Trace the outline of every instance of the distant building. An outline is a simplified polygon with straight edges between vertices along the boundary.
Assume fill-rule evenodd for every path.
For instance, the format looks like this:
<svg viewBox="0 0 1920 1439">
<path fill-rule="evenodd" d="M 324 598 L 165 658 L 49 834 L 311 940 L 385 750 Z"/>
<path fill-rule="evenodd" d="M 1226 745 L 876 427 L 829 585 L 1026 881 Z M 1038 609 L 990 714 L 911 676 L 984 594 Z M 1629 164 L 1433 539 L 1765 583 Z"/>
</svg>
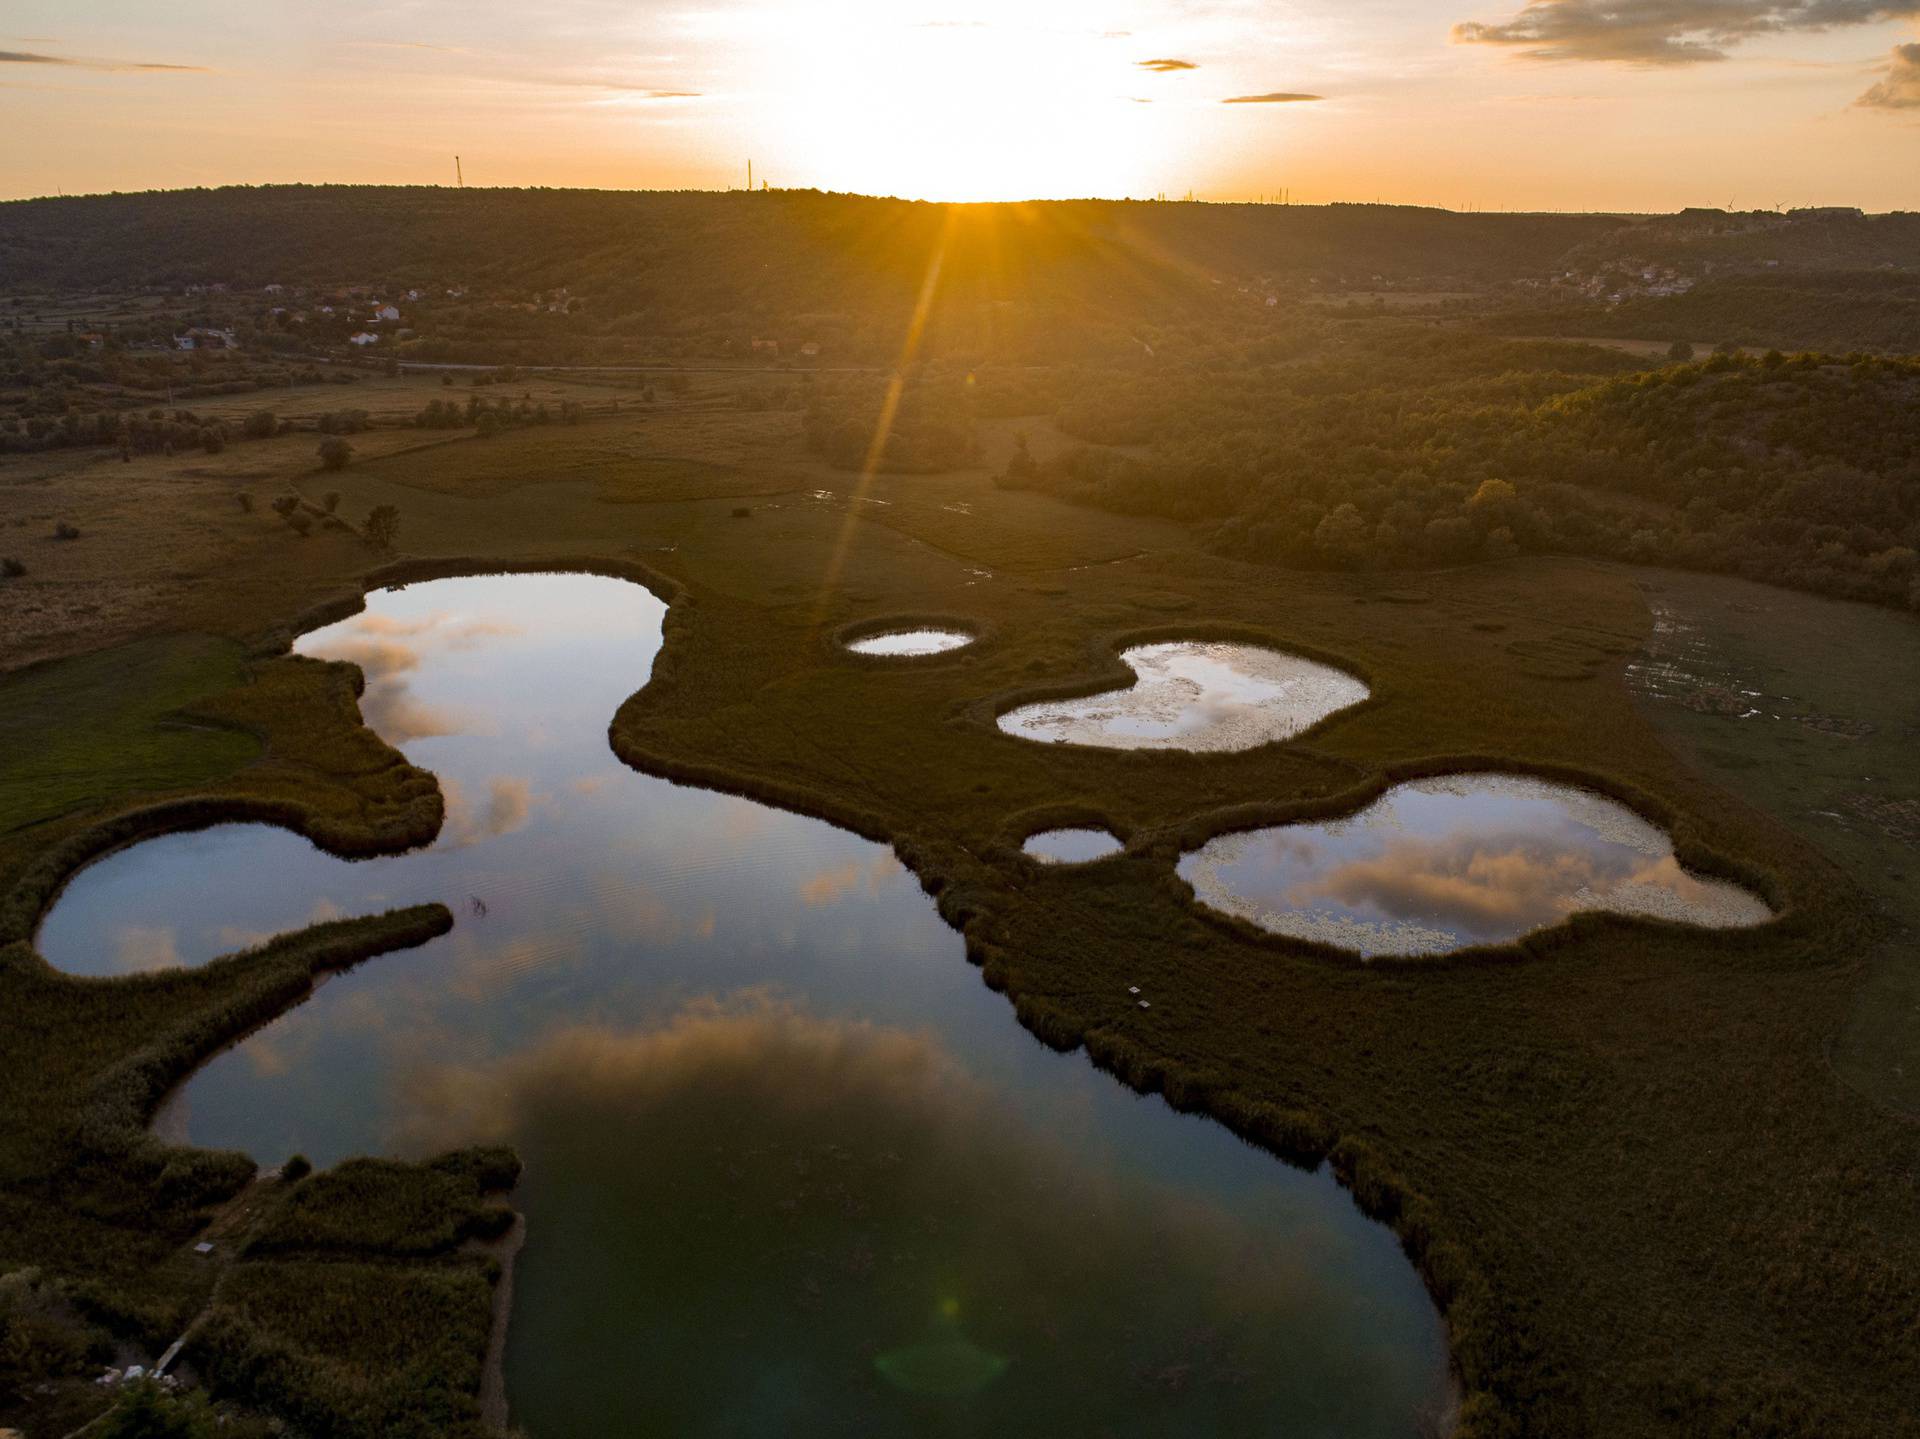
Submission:
<svg viewBox="0 0 1920 1439">
<path fill-rule="evenodd" d="M 349 343 L 358 346 L 364 346 L 377 344 L 380 337 L 376 334 L 365 331 L 361 331 L 349 336 Z"/>
<path fill-rule="evenodd" d="M 376 307 L 372 316 L 372 321 L 376 323 L 384 321 L 397 321 L 401 318 L 398 308 L 390 304 L 384 304 Z"/>
<path fill-rule="evenodd" d="M 778 339 L 762 338 L 755 338 L 750 341 L 753 353 L 763 353 L 778 354 L 780 349 Z"/>
<path fill-rule="evenodd" d="M 807 358 L 817 358 L 821 352 L 821 346 L 816 342 L 809 341 L 802 344 L 800 348 L 800 354 Z"/>
<path fill-rule="evenodd" d="M 174 337 L 174 344 L 178 350 L 222 350 L 240 348 L 232 329 L 214 329 L 195 327 Z"/>
</svg>

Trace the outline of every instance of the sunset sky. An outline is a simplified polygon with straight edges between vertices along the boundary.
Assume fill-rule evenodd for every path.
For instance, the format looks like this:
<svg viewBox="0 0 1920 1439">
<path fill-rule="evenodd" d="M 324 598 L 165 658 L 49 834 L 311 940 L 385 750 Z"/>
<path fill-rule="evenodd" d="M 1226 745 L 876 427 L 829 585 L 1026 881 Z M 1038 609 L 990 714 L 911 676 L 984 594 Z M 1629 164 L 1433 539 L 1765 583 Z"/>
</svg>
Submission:
<svg viewBox="0 0 1920 1439">
<path fill-rule="evenodd" d="M 741 186 L 748 158 L 771 184 L 953 199 L 1181 194 L 1226 201 L 1290 191 L 1295 201 L 1371 200 L 1491 209 L 1672 209 L 1685 205 L 1857 204 L 1875 210 L 1920 208 L 1920 0 L 948 0 L 856 0 L 808 4 L 747 0 L 333 0 L 325 6 L 281 0 L 7 0 L 0 32 L 0 197 L 271 181 L 451 183 L 458 152 L 469 184 L 664 188 Z"/>
</svg>

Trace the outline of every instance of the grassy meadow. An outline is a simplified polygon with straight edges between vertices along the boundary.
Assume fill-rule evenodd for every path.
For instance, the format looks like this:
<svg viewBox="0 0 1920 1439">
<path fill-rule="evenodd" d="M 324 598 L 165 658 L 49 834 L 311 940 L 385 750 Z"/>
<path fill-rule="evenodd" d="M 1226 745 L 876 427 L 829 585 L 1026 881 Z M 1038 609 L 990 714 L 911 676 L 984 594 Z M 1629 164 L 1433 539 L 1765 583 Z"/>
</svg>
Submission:
<svg viewBox="0 0 1920 1439">
<path fill-rule="evenodd" d="M 357 724 L 352 671 L 279 654 L 303 617 L 351 604 L 375 577 L 553 565 L 632 574 L 673 599 L 651 684 L 609 717 L 613 748 L 636 767 L 802 809 L 897 846 L 1029 1030 L 1299 1163 L 1331 1162 L 1366 1210 L 1393 1226 L 1448 1319 L 1468 1436 L 1879 1436 L 1913 1431 L 1920 1370 L 1920 1227 L 1913 1124 L 1831 1059 L 1896 921 L 1849 875 L 1857 866 L 1753 784 L 1699 759 L 1624 681 L 1651 623 L 1637 573 L 1595 561 L 1534 557 L 1391 575 L 1295 571 L 1223 558 L 1176 521 L 1094 510 L 995 485 L 1014 425 L 989 424 L 976 468 L 860 480 L 809 455 L 797 411 L 728 406 L 720 380 L 654 410 L 484 438 L 395 429 L 356 436 L 352 464 L 321 473 L 309 433 L 183 457 L 68 451 L 0 463 L 0 535 L 29 537 L 0 656 L 0 940 L 1 1009 L 34 1017 L 10 1045 L 0 1270 L 31 1262 L 92 1299 L 91 1312 L 152 1343 L 207 1294 L 166 1278 L 171 1255 L 249 1175 L 244 1160 L 167 1151 L 156 1168 L 61 1170 L 65 1133 L 91 1116 L 101 1077 L 145 1064 L 140 1098 L 115 1112 L 125 1145 L 159 1084 L 272 1006 L 296 1003 L 314 966 L 405 940 L 426 915 L 333 927 L 199 970 L 87 983 L 56 976 L 28 948 L 35 916 L 85 857 L 160 827 L 233 815 L 271 817 L 346 853 L 418 843 L 440 822 L 435 787 Z M 1669 825 L 1690 864 L 1757 886 L 1781 913 L 1762 929 L 1720 933 L 1598 915 L 1501 949 L 1373 965 L 1204 916 L 1172 869 L 1181 847 L 1219 829 L 1348 809 L 1398 778 L 1486 766 L 1578 779 Z M 455 1255 L 488 1182 L 414 1176 L 404 1202 L 345 1166 L 305 1182 L 214 1302 L 200 1358 L 228 1389 L 315 1432 L 398 1432 L 394 1396 L 413 1385 L 440 1433 L 472 1421 L 484 1276 Z M 1336 662 L 1367 679 L 1373 696 L 1294 742 L 1241 754 L 1123 753 L 1028 744 L 998 733 L 995 715 L 1028 698 L 1112 687 L 1125 643 L 1205 634 L 1259 640 Z M 893 665 L 845 654 L 847 629 L 937 615 L 979 632 L 968 649 Z M 1067 818 L 1111 825 L 1127 853 L 1086 870 L 1041 868 L 1018 853 L 1025 832 Z M 351 522 L 386 504 L 401 515 L 396 555 L 376 553 L 351 528 L 295 533 L 269 503 L 332 493 Z M 349 1385 L 345 1357 L 388 1354 L 402 1367 Z M 410 375 L 393 382 L 396 412 L 442 387 Z M 165 1192 L 161 1221 L 136 1221 L 143 1195 Z M 413 1267 L 399 1288 L 376 1281 L 399 1254 Z M 1879 752 L 1912 781 L 1912 744 Z M 81 539 L 39 540 L 65 514 Z M 1142 1012 L 1127 986 L 1166 996 Z"/>
</svg>

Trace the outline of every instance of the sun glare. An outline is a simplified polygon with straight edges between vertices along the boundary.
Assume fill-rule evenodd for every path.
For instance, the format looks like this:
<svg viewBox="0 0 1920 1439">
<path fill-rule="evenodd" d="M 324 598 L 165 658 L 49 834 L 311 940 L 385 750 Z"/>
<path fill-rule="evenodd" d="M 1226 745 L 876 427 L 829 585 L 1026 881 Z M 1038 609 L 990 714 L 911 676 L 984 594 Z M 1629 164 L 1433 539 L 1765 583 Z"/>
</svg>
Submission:
<svg viewBox="0 0 1920 1439">
<path fill-rule="evenodd" d="M 944 20 L 876 0 L 862 0 L 788 26 L 768 55 L 767 88 L 782 98 L 781 132 L 763 147 L 774 183 L 960 201 L 1153 193 L 1160 185 L 1161 147 L 1138 89 L 1132 53 L 1124 44 L 1052 10 L 1041 24 L 1017 7 L 963 21 Z"/>
</svg>

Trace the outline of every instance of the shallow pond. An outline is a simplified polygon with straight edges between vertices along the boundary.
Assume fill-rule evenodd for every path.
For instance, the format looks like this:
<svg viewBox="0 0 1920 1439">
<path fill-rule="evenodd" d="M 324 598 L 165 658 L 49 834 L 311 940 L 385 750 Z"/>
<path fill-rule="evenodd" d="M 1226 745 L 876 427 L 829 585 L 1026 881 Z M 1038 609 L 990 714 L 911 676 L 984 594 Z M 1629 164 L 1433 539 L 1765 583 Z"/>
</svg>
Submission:
<svg viewBox="0 0 1920 1439">
<path fill-rule="evenodd" d="M 1764 901 L 1737 885 L 1692 874 L 1680 867 L 1665 832 L 1612 799 L 1565 785 L 1502 774 L 1465 774 L 1398 785 L 1366 808 L 1337 820 L 1275 827 L 1219 836 L 1181 859 L 1179 870 L 1203 903 L 1281 934 L 1331 944 L 1367 955 L 1437 953 L 1510 940 L 1561 921 L 1576 911 L 1604 910 L 1718 927 L 1755 925 L 1772 917 Z"/>
<path fill-rule="evenodd" d="M 1023 846 L 1023 853 L 1044 863 L 1059 864 L 1078 864 L 1091 862 L 1120 852 L 1124 847 L 1121 841 L 1107 830 L 1095 828 L 1064 828 L 1036 833 L 1027 838 Z"/>
<path fill-rule="evenodd" d="M 439 898 L 457 912 L 454 932 L 422 948 L 372 959 L 208 1065 L 167 1105 L 164 1132 L 274 1162 L 297 1150 L 322 1163 L 367 1150 L 416 1156 L 470 1141 L 509 1141 L 527 1162 L 514 1202 L 529 1219 L 514 1290 L 506 1374 L 514 1421 L 532 1435 L 882 1433 L 1323 1434 L 1401 1436 L 1447 1401 L 1443 1328 L 1391 1234 L 1364 1218 L 1329 1175 L 1296 1171 L 1026 1035 L 893 853 L 821 822 L 635 773 L 608 750 L 608 717 L 649 674 L 664 608 L 641 588 L 591 576 L 511 576 L 440 581 L 371 595 L 366 613 L 302 638 L 302 653 L 350 658 L 365 667 L 367 719 L 442 780 L 450 810 L 438 842 L 410 855 L 346 864 L 282 831 L 247 824 L 161 838 L 111 856 L 78 874 L 41 931 L 41 950 L 62 969 L 93 974 L 193 962 L 325 916 Z"/>
<path fill-rule="evenodd" d="M 1360 679 L 1330 666 L 1264 647 L 1222 642 L 1178 641 L 1131 647 L 1119 656 L 1137 675 L 1133 686 L 1080 698 L 1027 705 L 1005 712 L 997 721 L 1004 732 L 1031 740 L 1124 749 L 1173 748 L 1199 751 L 1239 751 L 1290 738 L 1332 714 L 1366 699 L 1370 691 Z"/>
<path fill-rule="evenodd" d="M 923 627 L 871 635 L 849 642 L 846 647 L 851 652 L 862 655 L 905 658 L 933 655 L 965 647 L 973 642 L 974 636 L 966 632 Z"/>
</svg>

